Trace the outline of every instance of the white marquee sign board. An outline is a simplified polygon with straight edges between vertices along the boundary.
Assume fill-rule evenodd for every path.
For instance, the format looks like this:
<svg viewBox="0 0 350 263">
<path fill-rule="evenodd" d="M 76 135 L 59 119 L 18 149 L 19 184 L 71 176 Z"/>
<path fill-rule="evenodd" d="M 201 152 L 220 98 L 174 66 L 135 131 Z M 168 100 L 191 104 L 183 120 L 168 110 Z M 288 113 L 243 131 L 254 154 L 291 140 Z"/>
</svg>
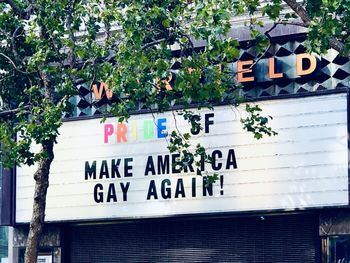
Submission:
<svg viewBox="0 0 350 263">
<path fill-rule="evenodd" d="M 143 218 L 190 214 L 229 212 L 258 211 L 323 207 L 348 205 L 348 157 L 347 124 L 347 101 L 346 94 L 331 95 L 259 102 L 264 114 L 273 116 L 272 127 L 279 135 L 258 140 L 242 129 L 240 118 L 246 113 L 241 109 L 236 109 L 229 106 L 218 106 L 213 111 L 205 110 L 201 111 L 202 120 L 206 127 L 199 135 L 193 136 L 193 146 L 200 142 L 216 160 L 213 166 L 205 164 L 205 170 L 211 172 L 216 171 L 221 177 L 212 187 L 206 187 L 203 177 L 196 175 L 190 164 L 186 171 L 179 173 L 177 167 L 171 165 L 178 156 L 169 154 L 165 133 L 174 129 L 175 125 L 172 112 L 153 116 L 149 113 L 132 116 L 128 123 L 118 124 L 116 118 L 108 118 L 105 123 L 100 123 L 100 119 L 95 119 L 65 122 L 61 128 L 58 143 L 55 147 L 55 159 L 52 165 L 47 200 L 46 221 L 55 221 L 102 219 Z M 34 167 L 17 167 L 16 222 L 30 222 L 34 182 L 32 178 Z M 189 129 L 185 122 L 178 118 L 177 125 L 183 132 Z"/>
</svg>

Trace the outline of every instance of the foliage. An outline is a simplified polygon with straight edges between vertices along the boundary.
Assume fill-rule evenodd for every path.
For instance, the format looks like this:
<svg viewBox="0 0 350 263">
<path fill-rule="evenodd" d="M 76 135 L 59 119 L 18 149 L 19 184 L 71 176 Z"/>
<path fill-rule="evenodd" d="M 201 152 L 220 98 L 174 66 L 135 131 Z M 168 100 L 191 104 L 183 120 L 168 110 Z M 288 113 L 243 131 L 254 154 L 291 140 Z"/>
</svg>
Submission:
<svg viewBox="0 0 350 263">
<path fill-rule="evenodd" d="M 247 15 L 250 19 L 248 24 L 252 37 L 259 59 L 264 55 L 271 39 L 269 33 L 279 24 L 293 24 L 309 28 L 308 41 L 310 50 L 321 53 L 331 46 L 349 57 L 350 44 L 349 29 L 350 0 L 326 0 L 306 1 L 304 6 L 295 0 L 283 0 L 295 13 L 282 15 L 282 1 L 234 0 L 135 0 L 105 1 L 87 0 L 0 0 L 0 128 L 1 160 L 8 166 L 21 163 L 29 165 L 42 161 L 35 176 L 37 183 L 44 183 L 45 190 L 52 157 L 52 143 L 56 141 L 63 116 L 71 114 L 68 99 L 77 92 L 77 84 L 85 82 L 91 88 L 95 82 L 103 80 L 113 89 L 113 98 L 109 112 L 125 120 L 140 104 L 153 112 L 174 111 L 174 106 L 182 105 L 185 109 L 192 104 L 210 108 L 224 101 L 237 106 L 241 101 L 235 75 L 227 65 L 235 60 L 239 57 L 239 41 L 229 37 L 229 31 L 235 29 L 231 19 L 236 16 Z M 182 153 L 179 162 L 183 165 L 192 162 L 199 166 L 199 159 L 204 157 L 207 162 L 211 161 L 201 145 L 191 146 L 189 133 L 182 133 L 175 129 L 168 137 L 170 141 L 169 150 Z M 262 116 L 260 107 L 247 105 L 249 116 L 241 121 L 245 129 L 259 139 L 264 135 L 276 135 L 268 125 L 271 117 Z M 184 110 L 181 114 L 188 122 L 191 129 L 200 129 L 200 116 L 191 111 Z M 259 11 L 276 23 L 269 29 L 265 28 L 262 20 L 256 18 Z M 31 146 L 34 143 L 42 145 L 42 152 L 33 152 Z M 45 205 L 46 189 L 38 199 Z M 213 174 L 209 182 L 215 181 L 219 175 Z M 176 71 L 176 78 L 170 78 L 170 73 Z M 38 218 L 45 218 L 43 212 Z M 35 252 L 31 262 L 35 262 Z"/>
<path fill-rule="evenodd" d="M 309 15 L 311 20 L 309 28 L 309 34 L 308 43 L 309 49 L 317 53 L 324 53 L 330 46 L 331 40 L 335 38 L 344 44 L 343 50 L 339 50 L 346 56 L 349 54 L 350 48 L 350 35 L 348 29 L 350 25 L 350 1 L 344 0 L 315 0 L 313 1 L 307 1 L 306 9 Z"/>
<path fill-rule="evenodd" d="M 6 110 L 18 110 L 1 124 L 2 157 L 7 165 L 12 165 L 14 161 L 30 165 L 39 160 L 42 154 L 32 152 L 30 146 L 34 142 L 40 145 L 43 141 L 56 139 L 63 115 L 69 113 L 67 99 L 76 92 L 76 82 L 87 82 L 91 87 L 94 82 L 104 80 L 113 90 L 114 95 L 110 112 L 124 120 L 142 103 L 146 108 L 161 111 L 172 110 L 174 105 L 181 105 L 185 107 L 195 104 L 209 107 L 222 102 L 225 97 L 228 102 L 235 104 L 239 103 L 236 80 L 234 74 L 227 65 L 239 57 L 239 41 L 226 36 L 231 27 L 230 19 L 247 11 L 253 13 L 256 9 L 258 2 L 213 1 L 195 1 L 191 3 L 183 0 L 151 1 L 74 1 L 64 0 L 56 2 L 41 0 L 33 4 L 19 3 L 25 12 L 31 12 L 30 16 L 20 15 L 3 3 L 0 18 L 0 54 L 3 58 L 0 64 L 2 74 L 0 95 L 3 99 Z M 193 154 L 190 149 L 190 134 L 180 134 L 175 131 L 170 135 L 171 151 L 177 150 L 183 154 L 183 160 L 197 156 L 200 146 Z M 252 29 L 252 37 L 262 40 L 256 43 L 261 53 L 267 45 L 266 37 L 258 31 Z M 199 128 L 199 118 L 188 110 L 183 116 L 190 124 L 192 128 Z M 196 48 L 198 41 L 206 41 L 204 48 Z M 169 76 L 175 69 L 176 77 L 170 81 Z M 266 129 L 254 130 L 262 135 Z M 15 135 L 19 134 L 20 140 L 14 141 Z M 267 13 L 276 15 L 276 11 Z M 167 86 L 171 83 L 171 89 Z"/>
<path fill-rule="evenodd" d="M 277 132 L 273 131 L 272 128 L 267 126 L 268 122 L 274 118 L 272 116 L 268 116 L 266 117 L 261 115 L 262 110 L 258 105 L 252 106 L 248 104 L 246 104 L 246 110 L 249 114 L 250 113 L 248 117 L 240 120 L 243 124 L 244 129 L 248 131 L 253 133 L 255 138 L 259 140 L 263 137 L 263 134 L 269 135 L 269 136 L 273 135 L 277 135 Z"/>
</svg>

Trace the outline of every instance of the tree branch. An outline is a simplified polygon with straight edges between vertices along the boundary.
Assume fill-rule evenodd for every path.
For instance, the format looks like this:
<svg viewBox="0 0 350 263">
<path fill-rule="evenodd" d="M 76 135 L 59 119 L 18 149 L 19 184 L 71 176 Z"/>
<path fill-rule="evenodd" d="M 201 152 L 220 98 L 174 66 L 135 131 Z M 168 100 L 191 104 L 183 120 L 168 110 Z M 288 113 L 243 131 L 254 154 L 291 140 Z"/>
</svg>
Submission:
<svg viewBox="0 0 350 263">
<path fill-rule="evenodd" d="M 276 22 L 275 22 L 272 27 L 268 29 L 268 30 L 264 32 L 264 36 L 265 34 L 269 39 L 271 42 L 271 38 L 270 33 L 276 28 L 280 21 Z"/>
<path fill-rule="evenodd" d="M 21 25 L 19 26 L 18 26 L 15 30 L 12 35 L 11 40 L 12 51 L 16 61 L 20 61 L 19 55 L 16 49 L 16 45 L 15 40 L 16 39 L 18 35 L 18 31 L 19 29 L 23 29 Z"/>
<path fill-rule="evenodd" d="M 163 38 L 156 40 L 148 43 L 141 47 L 141 50 L 144 50 L 150 47 L 158 44 L 166 40 L 166 38 Z"/>
<path fill-rule="evenodd" d="M 166 38 L 162 38 L 148 43 L 142 46 L 141 49 L 142 51 L 148 48 L 158 44 L 166 40 Z M 112 51 L 110 51 L 109 55 L 101 61 L 105 62 L 109 62 L 112 61 L 115 57 L 116 56 L 116 52 Z M 87 63 L 91 62 L 91 60 L 84 61 L 83 68 L 85 67 Z M 95 61 L 98 62 L 100 61 Z"/>
<path fill-rule="evenodd" d="M 179 33 L 180 35 L 186 38 L 190 46 L 192 51 L 194 50 L 194 45 L 192 40 L 191 37 L 187 34 L 180 32 Z"/>
<path fill-rule="evenodd" d="M 305 26 L 309 26 L 311 21 L 311 20 L 307 12 L 303 6 L 295 0 L 284 0 L 285 3 L 299 16 L 305 25 Z"/>
<path fill-rule="evenodd" d="M 266 55 L 268 51 L 271 47 L 271 44 L 272 40 L 270 34 L 277 26 L 278 24 L 278 22 L 275 22 L 268 30 L 264 32 L 264 36 L 265 35 L 269 38 L 270 42 L 270 43 L 263 53 L 258 57 L 250 67 L 246 69 L 241 71 L 236 73 L 243 73 L 250 70 Z"/>
<path fill-rule="evenodd" d="M 2 56 L 8 60 L 12 65 L 15 70 L 23 74 L 27 75 L 32 73 L 33 72 L 29 72 L 20 70 L 10 57 L 9 57 L 3 53 L 0 53 L 0 56 Z"/>
<path fill-rule="evenodd" d="M 334 38 L 332 38 L 328 41 L 330 41 L 330 46 L 337 51 L 340 52 L 344 49 L 344 43 L 343 43 L 340 41 Z M 349 53 L 348 56 L 349 58 Z"/>
<path fill-rule="evenodd" d="M 298 0 L 284 0 L 285 3 L 299 16 L 303 23 L 305 27 L 309 27 L 311 22 L 311 19 L 308 14 L 306 10 L 301 4 L 296 1 Z M 339 52 L 339 53 L 343 51 L 344 47 L 344 43 L 343 43 L 335 38 L 330 37 L 332 38 L 329 39 L 330 47 L 332 48 Z M 349 54 L 346 55 L 349 57 Z"/>
<path fill-rule="evenodd" d="M 0 0 L 0 3 L 4 3 L 9 5 L 12 9 L 14 13 L 23 19 L 28 20 L 30 17 L 32 8 L 31 5 L 25 10 L 23 10 L 17 6 L 15 2 L 12 0 Z"/>
<path fill-rule="evenodd" d="M 303 27 L 307 28 L 308 27 L 305 23 L 296 21 L 288 21 L 283 20 L 275 22 L 275 24 L 285 25 L 289 25 Z"/>
<path fill-rule="evenodd" d="M 71 1 L 67 8 L 67 15 L 66 24 L 70 39 L 75 45 L 77 40 L 72 28 L 73 18 L 73 14 L 76 2 L 75 0 Z M 74 68 L 76 64 L 76 57 L 74 53 L 74 47 L 69 49 L 68 60 L 69 64 L 71 68 Z"/>
<path fill-rule="evenodd" d="M 29 111 L 27 110 L 29 110 L 31 106 L 29 105 L 27 105 L 21 108 L 12 109 L 10 110 L 0 111 L 0 119 L 2 119 L 6 117 L 12 116 L 22 111 L 24 111 L 24 113 L 29 113 Z"/>
</svg>

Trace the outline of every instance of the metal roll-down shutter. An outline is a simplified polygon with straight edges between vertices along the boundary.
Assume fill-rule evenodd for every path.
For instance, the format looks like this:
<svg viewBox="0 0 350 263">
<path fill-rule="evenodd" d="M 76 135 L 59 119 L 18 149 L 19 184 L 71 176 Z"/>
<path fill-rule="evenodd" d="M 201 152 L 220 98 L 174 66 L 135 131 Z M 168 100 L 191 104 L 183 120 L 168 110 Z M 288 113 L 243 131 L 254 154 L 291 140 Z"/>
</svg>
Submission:
<svg viewBox="0 0 350 263">
<path fill-rule="evenodd" d="M 298 263 L 318 262 L 318 215 L 306 214 L 299 215 L 267 216 L 262 217 L 256 216 L 244 218 L 179 219 L 163 219 L 148 221 L 135 221 L 127 223 L 80 226 L 72 226 L 69 232 L 69 261 L 73 263 L 146 262 L 220 262 L 255 263 L 279 263 L 283 262 Z"/>
</svg>

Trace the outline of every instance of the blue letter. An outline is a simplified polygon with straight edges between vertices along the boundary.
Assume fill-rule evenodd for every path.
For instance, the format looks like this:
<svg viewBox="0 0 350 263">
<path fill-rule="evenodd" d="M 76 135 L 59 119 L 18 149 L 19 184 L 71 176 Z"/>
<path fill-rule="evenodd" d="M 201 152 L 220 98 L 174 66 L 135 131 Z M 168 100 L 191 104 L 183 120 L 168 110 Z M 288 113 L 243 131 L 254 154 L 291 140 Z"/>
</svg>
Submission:
<svg viewBox="0 0 350 263">
<path fill-rule="evenodd" d="M 162 132 L 166 130 L 166 118 L 160 118 L 160 120 L 159 118 L 157 122 L 158 138 L 165 138 L 166 136 L 166 134 Z"/>
</svg>

